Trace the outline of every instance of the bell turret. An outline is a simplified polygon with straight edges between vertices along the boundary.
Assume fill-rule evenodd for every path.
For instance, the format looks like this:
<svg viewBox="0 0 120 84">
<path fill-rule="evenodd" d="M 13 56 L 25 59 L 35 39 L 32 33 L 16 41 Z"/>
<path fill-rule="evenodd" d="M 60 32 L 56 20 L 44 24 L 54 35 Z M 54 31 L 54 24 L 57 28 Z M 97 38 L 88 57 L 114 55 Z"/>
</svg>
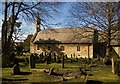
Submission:
<svg viewBox="0 0 120 84">
<path fill-rule="evenodd" d="M 38 12 L 37 11 L 35 22 L 35 33 L 39 32 L 40 30 L 40 23 L 41 25 L 40 21 L 40 17 Z"/>
</svg>

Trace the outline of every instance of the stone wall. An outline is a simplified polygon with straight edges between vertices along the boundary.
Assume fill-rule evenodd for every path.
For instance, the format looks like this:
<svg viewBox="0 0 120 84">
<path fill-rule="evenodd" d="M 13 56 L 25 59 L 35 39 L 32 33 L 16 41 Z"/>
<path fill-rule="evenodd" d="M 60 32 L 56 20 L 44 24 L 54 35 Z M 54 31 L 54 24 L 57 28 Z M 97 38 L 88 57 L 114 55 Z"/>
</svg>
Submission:
<svg viewBox="0 0 120 84">
<path fill-rule="evenodd" d="M 36 51 L 36 47 L 31 41 L 30 43 L 30 53 L 35 53 Z"/>
<path fill-rule="evenodd" d="M 38 47 L 37 49 L 38 45 L 31 45 L 31 48 L 30 52 L 32 53 L 36 53 L 41 54 L 43 52 L 50 52 L 51 51 L 57 53 L 57 54 L 61 54 L 60 47 L 60 46 L 64 46 L 64 51 L 61 51 L 66 54 L 67 54 L 68 57 L 71 57 L 72 54 L 72 57 L 76 57 L 77 55 L 77 58 L 81 58 L 79 57 L 86 58 L 84 57 L 88 58 L 88 54 L 91 59 L 93 56 L 93 45 L 92 44 L 88 46 L 88 44 L 79 44 L 80 48 L 80 51 L 77 51 L 77 48 L 78 44 L 62 44 L 48 45 L 42 44 L 40 45 L 39 46 L 39 50 Z M 50 46 L 50 50 L 48 50 L 48 46 Z"/>
</svg>

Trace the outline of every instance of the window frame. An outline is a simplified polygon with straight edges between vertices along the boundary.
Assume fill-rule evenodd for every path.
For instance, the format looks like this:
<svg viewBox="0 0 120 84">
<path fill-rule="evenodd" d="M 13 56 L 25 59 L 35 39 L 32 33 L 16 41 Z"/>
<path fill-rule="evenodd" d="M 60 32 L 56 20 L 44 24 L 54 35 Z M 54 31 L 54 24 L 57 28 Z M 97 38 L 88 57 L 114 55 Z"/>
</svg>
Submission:
<svg viewBox="0 0 120 84">
<path fill-rule="evenodd" d="M 40 45 L 38 43 L 37 48 L 37 50 L 40 50 Z"/>
<path fill-rule="evenodd" d="M 79 53 L 80 49 L 80 45 L 77 45 L 77 50 Z"/>
<path fill-rule="evenodd" d="M 50 46 L 49 44 L 47 47 L 49 51 L 51 47 Z"/>
<path fill-rule="evenodd" d="M 60 46 L 60 51 L 65 51 L 65 46 L 63 45 Z"/>
</svg>

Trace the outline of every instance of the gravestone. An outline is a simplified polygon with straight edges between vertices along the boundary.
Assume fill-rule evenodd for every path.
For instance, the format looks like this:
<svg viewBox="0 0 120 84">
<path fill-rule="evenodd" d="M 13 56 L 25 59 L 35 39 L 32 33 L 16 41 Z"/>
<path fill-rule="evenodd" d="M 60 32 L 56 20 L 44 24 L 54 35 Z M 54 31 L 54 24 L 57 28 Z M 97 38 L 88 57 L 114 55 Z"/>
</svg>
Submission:
<svg viewBox="0 0 120 84">
<path fill-rule="evenodd" d="M 30 64 L 29 63 L 29 60 L 26 56 L 25 61 L 26 61 L 26 65 Z"/>
<path fill-rule="evenodd" d="M 71 53 L 71 57 L 72 59 L 72 55 Z"/>
<path fill-rule="evenodd" d="M 76 59 L 78 62 L 78 57 L 76 55 Z"/>
<path fill-rule="evenodd" d="M 75 58 L 75 53 L 73 53 L 73 57 Z"/>
<path fill-rule="evenodd" d="M 52 53 L 50 51 L 49 56 L 49 60 L 51 63 L 52 59 Z"/>
<path fill-rule="evenodd" d="M 41 53 L 39 56 L 39 62 L 42 63 L 42 57 L 43 57 Z"/>
<path fill-rule="evenodd" d="M 56 54 L 54 52 L 54 62 L 56 62 Z"/>
<path fill-rule="evenodd" d="M 62 68 L 64 68 L 64 55 L 62 55 Z"/>
<path fill-rule="evenodd" d="M 68 61 L 67 53 L 65 56 Z"/>
<path fill-rule="evenodd" d="M 90 60 L 91 60 L 89 56 L 88 58 L 88 64 L 90 64 Z"/>
<path fill-rule="evenodd" d="M 44 60 L 44 55 L 42 51 L 41 56 L 42 61 L 41 59 L 42 63 Z"/>
<path fill-rule="evenodd" d="M 117 73 L 116 60 L 115 58 L 110 59 L 112 60 L 112 71 L 115 75 Z"/>
<path fill-rule="evenodd" d="M 85 56 L 85 58 L 84 61 L 85 59 L 85 64 L 87 64 L 87 58 Z"/>
<path fill-rule="evenodd" d="M 35 68 L 35 57 L 32 53 L 30 57 L 30 63 L 29 61 L 30 65 L 30 68 Z"/>
<path fill-rule="evenodd" d="M 58 61 L 56 62 L 61 63 L 61 59 L 59 55 L 58 57 Z"/>
<path fill-rule="evenodd" d="M 49 75 L 53 75 L 54 73 L 55 68 L 50 68 Z"/>
<path fill-rule="evenodd" d="M 45 57 L 44 61 L 48 60 L 47 59 L 47 53 L 45 51 Z"/>
<path fill-rule="evenodd" d="M 14 62 L 15 57 L 15 53 L 13 51 L 10 55 L 10 58 L 9 58 L 11 62 Z"/>
<path fill-rule="evenodd" d="M 71 64 L 73 62 L 73 58 L 71 53 Z"/>
<path fill-rule="evenodd" d="M 20 69 L 19 64 L 15 64 L 13 67 L 13 74 L 16 75 L 20 74 Z"/>
<path fill-rule="evenodd" d="M 46 64 L 50 64 L 51 62 L 51 54 L 50 53 L 45 57 L 47 57 L 46 60 Z"/>
</svg>

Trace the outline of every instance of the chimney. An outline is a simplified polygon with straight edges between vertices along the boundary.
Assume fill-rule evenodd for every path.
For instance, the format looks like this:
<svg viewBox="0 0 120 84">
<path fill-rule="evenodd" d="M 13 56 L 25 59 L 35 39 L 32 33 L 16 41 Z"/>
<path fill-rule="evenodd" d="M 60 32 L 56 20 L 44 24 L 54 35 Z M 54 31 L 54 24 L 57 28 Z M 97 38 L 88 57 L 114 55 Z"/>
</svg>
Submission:
<svg viewBox="0 0 120 84">
<path fill-rule="evenodd" d="M 98 52 L 98 30 L 96 29 L 94 29 L 93 42 L 93 57 L 96 58 L 97 58 Z"/>
<path fill-rule="evenodd" d="M 94 29 L 94 37 L 93 41 L 94 43 L 98 42 L 98 30 L 96 29 Z"/>
<path fill-rule="evenodd" d="M 40 23 L 41 25 L 40 21 L 40 17 L 38 12 L 36 13 L 35 24 L 35 33 L 36 33 L 40 31 Z"/>
</svg>

